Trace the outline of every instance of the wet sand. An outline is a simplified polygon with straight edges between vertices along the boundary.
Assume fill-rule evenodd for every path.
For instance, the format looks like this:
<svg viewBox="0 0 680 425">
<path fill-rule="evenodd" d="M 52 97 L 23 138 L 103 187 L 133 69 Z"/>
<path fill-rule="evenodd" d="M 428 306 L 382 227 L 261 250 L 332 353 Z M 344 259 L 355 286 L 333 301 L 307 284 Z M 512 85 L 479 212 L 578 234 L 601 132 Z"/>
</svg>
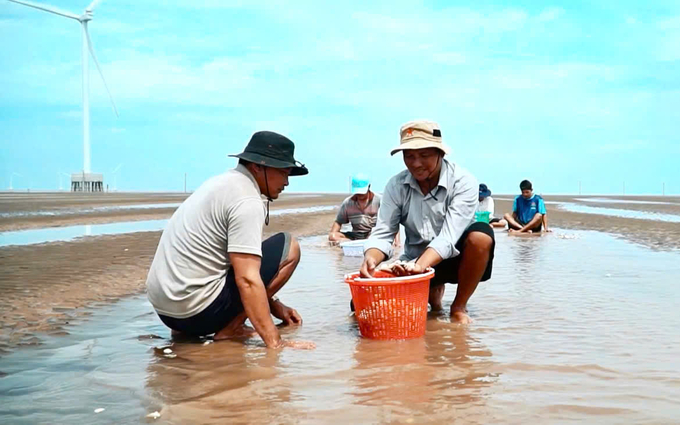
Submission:
<svg viewBox="0 0 680 425">
<path fill-rule="evenodd" d="M 85 224 L 99 224 L 126 221 L 157 220 L 170 217 L 177 207 L 171 204 L 182 203 L 189 195 L 184 193 L 156 194 L 132 193 L 98 194 L 86 195 L 74 193 L 40 193 L 36 194 L 18 193 L 0 193 L 0 232 L 47 227 L 58 227 Z M 340 194 L 284 194 L 279 199 L 271 203 L 271 210 L 322 205 L 338 205 L 347 196 Z M 106 210 L 102 211 L 89 211 L 85 213 L 78 213 L 78 208 L 93 207 L 108 207 L 153 204 L 167 203 L 172 205 L 167 208 Z M 33 213 L 41 211 L 52 211 L 56 215 L 19 215 L 19 213 Z M 75 211 L 72 213 L 59 215 L 59 212 Z M 11 217 L 9 213 L 18 214 Z"/>
<path fill-rule="evenodd" d="M 258 339 L 212 343 L 172 340 L 142 294 L 93 310 L 89 319 L 67 327 L 68 335 L 46 337 L 40 348 L 19 350 L 0 359 L 0 370 L 6 374 L 0 381 L 0 423 L 149 423 L 148 415 L 158 411 L 160 423 L 302 423 L 469 423 L 473 424 L 578 423 L 676 423 L 680 392 L 680 346 L 678 338 L 680 293 L 675 281 L 680 272 L 677 253 L 657 252 L 597 232 L 556 230 L 555 234 L 532 238 L 513 238 L 498 232 L 494 278 L 479 287 L 469 306 L 474 323 L 466 328 L 451 323 L 446 315 L 429 315 L 425 338 L 399 342 L 370 341 L 360 337 L 355 320 L 348 315 L 349 290 L 342 280 L 343 274 L 357 269 L 360 258 L 343 257 L 337 249 L 328 248 L 322 236 L 302 239 L 303 258 L 295 274 L 279 296 L 298 310 L 306 322 L 299 328 L 283 330 L 284 337 L 316 341 L 316 351 L 266 350 Z M 455 293 L 449 285 L 444 299 L 447 308 Z M 644 271 L 630 266 L 635 263 L 645 264 Z"/>
<path fill-rule="evenodd" d="M 0 248 L 0 288 L 4 295 L 0 300 L 0 354 L 13 346 L 40 344 L 36 332 L 57 334 L 63 332 L 63 326 L 74 318 L 86 313 L 84 307 L 110 302 L 143 291 L 145 278 L 161 232 L 141 232 L 121 235 L 94 237 L 68 242 Z M 550 226 L 571 229 L 595 230 L 614 234 L 629 241 L 659 250 L 680 250 L 680 224 L 628 219 L 562 211 L 554 205 L 548 204 Z M 2 208 L 6 210 L 22 211 L 100 205 L 123 205 L 182 200 L 186 194 L 163 194 L 152 196 L 133 194 L 96 195 L 92 197 L 75 194 L 41 194 L 25 195 L 4 194 Z M 14 229 L 35 228 L 48 221 L 51 226 L 168 218 L 175 208 L 166 210 L 131 211 L 127 210 L 110 211 L 105 214 L 87 214 L 59 217 L 15 217 L 0 224 Z M 266 233 L 271 234 L 284 229 L 297 236 L 319 235 L 327 232 L 336 212 L 318 212 L 316 213 L 273 217 Z M 284 196 L 272 204 L 272 210 L 323 205 L 338 205 L 346 195 L 293 195 Z M 615 204 L 620 208 L 643 207 L 655 212 L 664 205 Z M 496 214 L 511 210 L 511 202 L 498 199 L 496 203 Z M 574 202 L 574 197 L 547 197 L 547 202 Z M 627 198 L 680 203 L 680 198 Z M 11 195 L 11 207 L 7 208 L 5 203 Z"/>
<path fill-rule="evenodd" d="M 35 345 L 41 343 L 36 333 L 58 334 L 63 332 L 63 326 L 74 318 L 86 313 L 84 307 L 115 301 L 125 296 L 142 292 L 149 266 L 153 258 L 161 232 L 140 232 L 127 234 L 86 238 L 70 242 L 61 242 L 0 248 L 0 290 L 4 294 L 0 299 L 0 354 L 14 346 Z M 335 216 L 335 211 L 304 214 L 291 214 L 272 217 L 269 227 L 265 227 L 265 236 L 281 231 L 287 231 L 298 237 L 322 234 L 328 231 Z M 339 205 L 344 195 L 326 195 L 319 197 L 291 197 L 275 201 L 271 210 L 303 207 L 313 205 Z M 122 214 L 108 218 L 113 221 L 130 220 L 129 214 Z M 86 223 L 96 223 L 97 217 L 78 217 Z M 168 218 L 173 212 L 169 211 L 158 218 Z"/>
<path fill-rule="evenodd" d="M 658 250 L 680 250 L 680 225 L 677 223 L 616 217 L 604 215 L 577 213 L 561 210 L 556 204 L 547 204 L 549 226 L 571 229 L 592 230 L 613 234 L 628 241 Z M 623 199 L 637 201 L 670 202 L 678 203 L 678 205 L 640 204 L 580 202 L 575 199 L 586 199 L 586 196 L 544 196 L 545 202 L 573 202 L 600 208 L 617 208 L 626 210 L 654 212 L 680 215 L 680 197 L 610 197 L 614 199 Z M 500 216 L 504 213 L 512 211 L 512 200 L 495 199 L 496 216 Z M 498 195 L 499 198 L 512 198 L 508 195 Z M 598 196 L 593 198 L 601 199 L 606 197 Z"/>
</svg>

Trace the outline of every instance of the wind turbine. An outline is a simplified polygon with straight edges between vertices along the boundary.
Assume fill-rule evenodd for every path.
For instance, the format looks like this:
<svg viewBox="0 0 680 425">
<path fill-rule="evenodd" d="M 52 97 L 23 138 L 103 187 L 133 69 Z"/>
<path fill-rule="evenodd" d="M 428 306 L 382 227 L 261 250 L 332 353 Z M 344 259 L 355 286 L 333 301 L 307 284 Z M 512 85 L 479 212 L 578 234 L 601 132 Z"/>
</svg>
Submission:
<svg viewBox="0 0 680 425">
<path fill-rule="evenodd" d="M 24 177 L 20 174 L 15 172 L 12 172 L 10 176 L 9 190 L 13 190 L 13 178 L 15 175 L 20 177 Z"/>
<path fill-rule="evenodd" d="M 86 174 L 91 172 L 90 135 L 89 94 L 89 63 L 88 50 L 98 70 L 110 99 L 115 114 L 118 116 L 118 112 L 114 101 L 96 57 L 88 31 L 88 22 L 93 19 L 93 10 L 101 0 L 95 0 L 79 15 L 48 5 L 18 0 L 8 0 L 8 1 L 37 9 L 75 20 L 81 24 L 82 34 L 82 90 L 83 112 L 83 170 Z"/>
<path fill-rule="evenodd" d="M 120 163 L 112 172 L 112 173 L 114 177 L 114 185 L 113 190 L 116 191 L 117 191 L 117 174 L 120 169 L 123 165 L 123 163 Z"/>
</svg>

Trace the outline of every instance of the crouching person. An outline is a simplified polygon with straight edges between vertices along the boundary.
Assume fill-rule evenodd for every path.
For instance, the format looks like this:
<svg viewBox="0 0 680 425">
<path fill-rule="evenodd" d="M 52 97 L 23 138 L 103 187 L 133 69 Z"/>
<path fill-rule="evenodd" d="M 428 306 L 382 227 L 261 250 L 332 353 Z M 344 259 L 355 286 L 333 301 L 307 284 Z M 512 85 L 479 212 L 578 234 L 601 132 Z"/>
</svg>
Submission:
<svg viewBox="0 0 680 425">
<path fill-rule="evenodd" d="M 287 282 L 297 267 L 300 257 L 300 248 L 296 240 L 286 233 L 278 233 L 262 242 L 263 227 L 269 220 L 268 206 L 265 212 L 262 194 L 270 201 L 275 200 L 288 184 L 288 177 L 308 174 L 308 170 L 294 159 L 294 143 L 284 136 L 270 132 L 257 132 L 252 137 L 244 152 L 234 156 L 239 158 L 238 166 L 203 183 L 174 213 L 162 235 L 146 281 L 148 298 L 164 324 L 175 333 L 195 337 L 213 335 L 214 341 L 251 335 L 254 331 L 244 324 L 248 318 L 268 348 L 290 347 L 299 348 L 314 348 L 313 343 L 282 340 L 271 316 L 278 318 L 286 325 L 298 325 L 303 322 L 297 311 L 277 299 L 275 295 Z"/>
</svg>

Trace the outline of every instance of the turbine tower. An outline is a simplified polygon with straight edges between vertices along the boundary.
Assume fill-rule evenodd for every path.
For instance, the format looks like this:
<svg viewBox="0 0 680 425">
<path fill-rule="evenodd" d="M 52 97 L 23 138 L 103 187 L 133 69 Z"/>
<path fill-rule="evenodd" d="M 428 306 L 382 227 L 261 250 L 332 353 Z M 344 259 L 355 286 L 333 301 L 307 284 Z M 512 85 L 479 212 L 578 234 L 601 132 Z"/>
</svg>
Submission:
<svg viewBox="0 0 680 425">
<path fill-rule="evenodd" d="M 103 175 L 91 172 L 89 95 L 89 56 L 90 54 L 98 70 L 110 99 L 114 113 L 118 116 L 118 112 L 114 101 L 96 57 L 88 31 L 88 22 L 92 20 L 94 9 L 101 0 L 95 0 L 79 15 L 48 5 L 19 0 L 8 0 L 8 1 L 26 6 L 78 21 L 81 25 L 82 41 L 82 103 L 83 111 L 83 172 L 71 173 L 71 188 L 75 191 L 103 191 Z"/>
</svg>

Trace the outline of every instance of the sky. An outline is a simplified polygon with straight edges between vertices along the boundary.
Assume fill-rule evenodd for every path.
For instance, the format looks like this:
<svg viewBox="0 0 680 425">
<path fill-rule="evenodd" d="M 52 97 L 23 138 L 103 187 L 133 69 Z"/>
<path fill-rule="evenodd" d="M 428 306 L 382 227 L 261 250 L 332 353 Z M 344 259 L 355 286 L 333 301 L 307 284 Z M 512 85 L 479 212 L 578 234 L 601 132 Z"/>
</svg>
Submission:
<svg viewBox="0 0 680 425">
<path fill-rule="evenodd" d="M 295 157 L 310 168 L 309 176 L 291 178 L 290 192 L 347 192 L 349 174 L 363 172 L 371 176 L 374 190 L 381 191 L 390 177 L 405 168 L 400 154 L 390 157 L 389 150 L 399 144 L 399 127 L 408 120 L 427 119 L 438 122 L 452 153 L 446 158 L 469 170 L 496 193 L 517 193 L 520 180 L 529 178 L 538 192 L 546 194 L 578 194 L 604 194 L 637 194 L 662 194 L 680 194 L 680 1 L 482 1 L 468 2 L 415 1 L 165 1 L 105 0 L 98 5 L 89 28 L 93 44 L 121 116 L 115 117 L 95 66 L 90 62 L 92 171 L 104 173 L 105 185 L 131 191 L 183 191 L 185 172 L 189 191 L 236 164 L 226 155 L 241 152 L 255 130 L 278 131 L 296 142 Z M 31 190 L 57 190 L 60 173 L 82 171 L 81 33 L 76 21 L 0 0 L 0 189 Z M 52 5 L 80 14 L 89 1 L 50 0 Z"/>
</svg>

